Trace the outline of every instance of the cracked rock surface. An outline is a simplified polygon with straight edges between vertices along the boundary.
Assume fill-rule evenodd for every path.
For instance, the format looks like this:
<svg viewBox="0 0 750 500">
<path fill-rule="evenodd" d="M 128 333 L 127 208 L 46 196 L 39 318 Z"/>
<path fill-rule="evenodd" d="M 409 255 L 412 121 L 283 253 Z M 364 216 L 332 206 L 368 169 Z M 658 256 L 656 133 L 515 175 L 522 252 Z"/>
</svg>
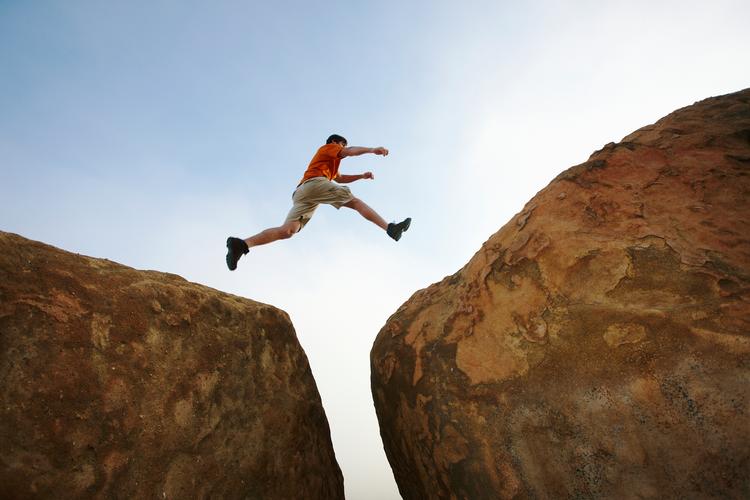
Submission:
<svg viewBox="0 0 750 500">
<path fill-rule="evenodd" d="M 78 498 L 187 499 L 210 498 L 276 499 L 302 498 L 343 499 L 343 478 L 333 453 L 328 424 L 308 362 L 287 314 L 277 308 L 194 284 L 174 275 L 150 271 L 139 271 L 105 260 L 76 255 L 8 233 L 0 233 L 0 498 Z"/>
<path fill-rule="evenodd" d="M 748 498 L 750 492 L 750 128 L 750 90 L 708 99 L 679 110 L 594 153 L 587 162 L 564 171 L 486 242 L 461 271 L 413 295 L 387 322 L 371 348 L 372 389 L 385 449 L 403 498 Z"/>
</svg>

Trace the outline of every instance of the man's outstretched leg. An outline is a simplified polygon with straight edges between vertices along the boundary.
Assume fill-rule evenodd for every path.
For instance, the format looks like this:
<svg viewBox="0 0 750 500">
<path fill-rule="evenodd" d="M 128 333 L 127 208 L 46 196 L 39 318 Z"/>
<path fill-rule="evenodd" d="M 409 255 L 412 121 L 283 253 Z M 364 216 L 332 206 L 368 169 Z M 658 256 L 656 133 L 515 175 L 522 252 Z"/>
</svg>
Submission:
<svg viewBox="0 0 750 500">
<path fill-rule="evenodd" d="M 409 228 L 411 221 L 410 217 L 397 224 L 395 223 L 388 223 L 376 212 L 364 202 L 358 198 L 354 198 L 342 206 L 356 210 L 359 213 L 366 219 L 372 222 L 387 232 L 388 235 L 395 240 L 398 241 L 403 233 Z"/>
<path fill-rule="evenodd" d="M 300 230 L 303 225 L 298 221 L 289 221 L 281 226 L 267 229 L 259 233 L 244 240 L 230 236 L 227 240 L 227 246 L 228 252 L 226 258 L 227 265 L 230 270 L 235 270 L 237 266 L 237 262 L 241 256 L 247 254 L 250 247 L 267 244 L 282 239 L 288 239 Z"/>
<path fill-rule="evenodd" d="M 355 210 L 366 219 L 372 222 L 384 230 L 387 230 L 388 224 L 383 218 L 363 201 L 355 197 L 351 200 L 343 205 L 342 206 Z"/>
</svg>

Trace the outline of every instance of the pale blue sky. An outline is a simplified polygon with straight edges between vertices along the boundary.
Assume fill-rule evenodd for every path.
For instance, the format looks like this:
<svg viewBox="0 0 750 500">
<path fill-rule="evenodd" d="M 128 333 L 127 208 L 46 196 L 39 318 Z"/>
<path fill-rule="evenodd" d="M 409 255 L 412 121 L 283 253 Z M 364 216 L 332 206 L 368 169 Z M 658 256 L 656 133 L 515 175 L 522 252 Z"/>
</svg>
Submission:
<svg viewBox="0 0 750 500">
<path fill-rule="evenodd" d="M 460 269 L 485 240 L 563 169 L 586 160 L 595 149 L 696 100 L 749 87 L 750 5 L 745 1 L 514 2 L 490 1 L 341 2 L 169 1 L 0 1 L 0 228 L 67 249 L 137 267 L 176 273 L 203 284 L 280 307 L 289 313 L 310 360 L 328 416 L 349 499 L 398 498 L 382 449 L 369 390 L 369 349 L 381 325 L 413 292 Z M 231 274 L 223 263 L 227 235 L 246 236 L 284 220 L 293 188 L 314 152 L 330 133 L 342 133 L 352 145 L 389 147 L 391 156 L 348 158 L 341 164 L 344 174 L 373 170 L 377 179 L 350 184 L 351 189 L 390 221 L 411 215 L 414 225 L 398 244 L 350 211 L 322 207 L 300 236 L 252 251 Z"/>
</svg>

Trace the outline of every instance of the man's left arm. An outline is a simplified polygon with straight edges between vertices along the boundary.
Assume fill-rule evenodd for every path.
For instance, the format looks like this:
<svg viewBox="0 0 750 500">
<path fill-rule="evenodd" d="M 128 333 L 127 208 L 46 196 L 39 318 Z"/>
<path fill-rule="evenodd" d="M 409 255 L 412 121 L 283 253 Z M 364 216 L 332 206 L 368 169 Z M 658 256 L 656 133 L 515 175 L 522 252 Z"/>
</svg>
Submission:
<svg viewBox="0 0 750 500">
<path fill-rule="evenodd" d="M 374 179 L 374 175 L 370 172 L 366 172 L 362 174 L 350 175 L 339 174 L 334 180 L 338 183 L 344 184 L 353 182 L 362 179 Z"/>
</svg>

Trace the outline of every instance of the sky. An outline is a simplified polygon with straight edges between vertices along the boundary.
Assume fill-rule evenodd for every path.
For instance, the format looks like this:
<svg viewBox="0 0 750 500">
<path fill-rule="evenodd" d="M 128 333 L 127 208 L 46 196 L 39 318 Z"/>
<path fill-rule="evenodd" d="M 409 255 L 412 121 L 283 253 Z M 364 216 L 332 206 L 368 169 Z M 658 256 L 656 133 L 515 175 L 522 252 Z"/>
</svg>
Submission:
<svg viewBox="0 0 750 500">
<path fill-rule="evenodd" d="M 562 170 L 585 161 L 595 150 L 698 100 L 750 87 L 750 4 L 746 0 L 682 1 L 413 1 L 345 2 L 175 1 L 0 0 L 0 228 L 71 251 L 116 261 L 129 266 L 178 274 L 189 280 L 281 308 L 289 314 L 308 358 L 330 423 L 335 452 L 344 475 L 347 498 L 357 500 L 400 498 L 383 450 L 370 391 L 369 349 L 390 315 L 415 292 L 459 270 L 484 243 Z M 390 155 L 346 158 L 341 173 L 373 172 L 376 178 L 349 184 L 353 192 L 391 222 L 412 216 L 412 226 L 397 244 L 352 210 L 321 206 L 303 231 L 291 239 L 252 249 L 231 273 L 224 263 L 226 236 L 246 237 L 284 222 L 294 188 L 317 148 L 334 132 L 345 136 L 351 145 L 388 147 Z"/>
</svg>

